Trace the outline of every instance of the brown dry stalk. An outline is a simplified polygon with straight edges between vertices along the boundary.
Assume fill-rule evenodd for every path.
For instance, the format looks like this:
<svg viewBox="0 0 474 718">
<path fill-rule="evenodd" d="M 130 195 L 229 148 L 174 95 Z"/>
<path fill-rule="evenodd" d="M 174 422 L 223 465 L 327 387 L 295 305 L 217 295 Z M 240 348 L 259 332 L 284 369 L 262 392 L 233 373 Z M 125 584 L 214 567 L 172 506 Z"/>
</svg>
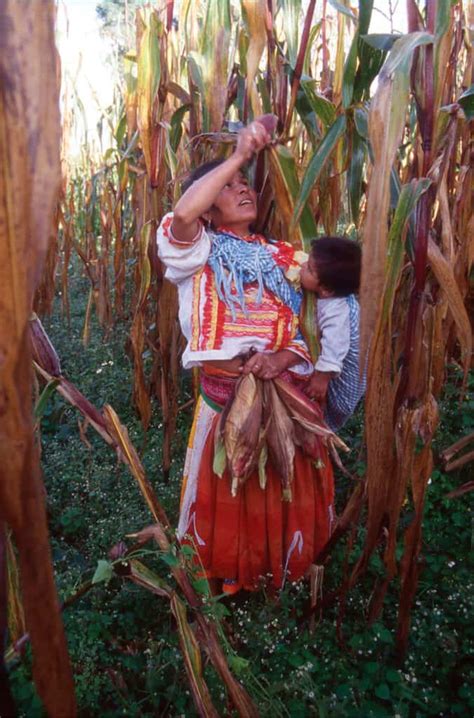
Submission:
<svg viewBox="0 0 474 718">
<path fill-rule="evenodd" d="M 54 30 L 55 9 L 52 0 L 47 0 L 39 5 L 5 0 L 0 7 L 0 74 L 2 78 L 0 89 L 0 278 L 2 289 L 2 302 L 0 308 L 0 521 L 11 527 L 18 552 L 26 622 L 31 635 L 33 654 L 33 676 L 40 696 L 50 716 L 75 716 L 76 710 L 72 675 L 53 577 L 42 482 L 33 431 L 31 379 L 31 352 L 29 343 L 28 324 L 35 291 L 40 279 L 53 226 L 60 185 L 60 125 Z"/>
</svg>

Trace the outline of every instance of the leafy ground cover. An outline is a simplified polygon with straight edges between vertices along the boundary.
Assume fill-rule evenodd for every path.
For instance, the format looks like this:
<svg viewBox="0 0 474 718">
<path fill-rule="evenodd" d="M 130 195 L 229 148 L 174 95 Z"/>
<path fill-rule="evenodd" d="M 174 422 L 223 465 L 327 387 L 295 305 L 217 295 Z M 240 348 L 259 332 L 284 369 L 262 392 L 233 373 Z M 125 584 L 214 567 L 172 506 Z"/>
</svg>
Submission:
<svg viewBox="0 0 474 718">
<path fill-rule="evenodd" d="M 308 606 L 307 584 L 285 587 L 278 602 L 263 592 L 210 603 L 209 609 L 221 617 L 231 665 L 256 702 L 262 716 L 411 716 L 465 716 L 473 714 L 474 634 L 470 612 L 474 596 L 472 570 L 473 523 L 471 494 L 451 501 L 444 496 L 468 478 L 469 466 L 457 473 L 445 474 L 436 464 L 425 505 L 423 571 L 413 613 L 409 652 L 402 666 L 395 661 L 393 644 L 398 586 L 393 582 L 381 618 L 369 627 L 366 621 L 375 577 L 383 575 L 382 559 L 374 557 L 368 575 L 347 597 L 342 628 L 338 630 L 338 605 L 326 607 L 312 633 L 304 616 Z M 81 716 L 195 716 L 168 604 L 161 599 L 115 576 L 110 582 L 102 582 L 66 610 L 64 616 Z M 111 546 L 152 522 L 133 478 L 101 439 L 88 430 L 88 446 L 80 438 L 77 412 L 56 396 L 49 402 L 41 424 L 42 457 L 54 562 L 60 596 L 64 600 L 94 574 L 98 561 L 105 559 Z M 127 327 L 118 325 L 105 342 L 96 324 L 88 348 L 82 347 L 81 334 L 87 283 L 78 275 L 71 277 L 72 302 L 71 327 L 66 326 L 58 308 L 45 325 L 61 357 L 64 372 L 97 407 L 110 402 L 128 428 L 132 441 L 140 451 L 148 475 L 173 523 L 177 518 L 182 464 L 192 409 L 180 412 L 169 482 L 164 484 L 161 475 L 161 431 L 159 407 L 155 407 L 152 425 L 145 438 L 131 404 L 131 365 L 125 349 Z M 458 400 L 459 375 L 453 367 L 442 404 L 442 423 L 436 446 L 439 451 L 474 428 L 474 384 L 460 407 Z M 33 718 L 44 715 L 31 683 L 30 655 L 12 669 L 11 680 L 21 714 Z M 325 575 L 324 596 L 340 585 L 344 561 L 354 562 L 365 529 L 361 527 L 353 551 L 346 557 L 345 541 L 335 550 Z M 361 416 L 355 417 L 342 436 L 353 448 L 349 468 L 362 476 L 365 467 L 360 452 L 362 427 Z M 226 712 L 226 700 L 219 682 L 208 665 L 205 675 L 216 705 Z M 142 560 L 166 577 L 169 569 L 163 556 L 148 548 Z M 351 488 L 350 479 L 338 477 L 338 508 L 342 506 Z M 183 374 L 182 404 L 190 397 L 189 378 Z M 410 502 L 406 502 L 402 525 L 410 521 Z"/>
</svg>

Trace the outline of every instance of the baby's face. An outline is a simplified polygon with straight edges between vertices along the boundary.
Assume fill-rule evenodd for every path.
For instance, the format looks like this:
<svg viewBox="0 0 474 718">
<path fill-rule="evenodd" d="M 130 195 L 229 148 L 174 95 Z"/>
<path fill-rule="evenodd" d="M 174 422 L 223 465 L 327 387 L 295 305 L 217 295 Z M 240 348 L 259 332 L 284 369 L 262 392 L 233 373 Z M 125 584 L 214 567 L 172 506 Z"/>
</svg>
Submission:
<svg viewBox="0 0 474 718">
<path fill-rule="evenodd" d="M 320 287 L 316 264 L 312 256 L 309 256 L 308 261 L 302 265 L 301 270 L 300 279 L 301 277 L 301 284 L 304 289 L 311 292 L 318 293 Z"/>
</svg>

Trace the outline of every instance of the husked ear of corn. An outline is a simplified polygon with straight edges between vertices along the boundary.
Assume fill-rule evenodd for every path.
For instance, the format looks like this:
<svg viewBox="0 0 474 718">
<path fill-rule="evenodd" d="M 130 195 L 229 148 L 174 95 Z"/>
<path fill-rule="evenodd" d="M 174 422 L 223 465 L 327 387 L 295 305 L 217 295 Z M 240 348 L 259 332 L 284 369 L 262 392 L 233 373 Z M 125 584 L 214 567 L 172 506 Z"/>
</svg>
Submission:
<svg viewBox="0 0 474 718">
<path fill-rule="evenodd" d="M 292 501 L 291 485 L 294 477 L 295 444 L 293 422 L 277 392 L 273 380 L 267 380 L 264 385 L 264 402 L 265 412 L 270 415 L 266 439 L 269 458 L 280 477 L 282 485 L 282 500 L 287 501 Z"/>
<path fill-rule="evenodd" d="M 239 485 L 243 484 L 257 466 L 260 450 L 260 429 L 262 418 L 262 398 L 261 381 L 251 373 L 240 378 L 237 383 L 235 396 L 225 422 L 223 432 L 224 442 L 232 484 L 231 486 L 232 496 L 236 495 Z"/>
</svg>

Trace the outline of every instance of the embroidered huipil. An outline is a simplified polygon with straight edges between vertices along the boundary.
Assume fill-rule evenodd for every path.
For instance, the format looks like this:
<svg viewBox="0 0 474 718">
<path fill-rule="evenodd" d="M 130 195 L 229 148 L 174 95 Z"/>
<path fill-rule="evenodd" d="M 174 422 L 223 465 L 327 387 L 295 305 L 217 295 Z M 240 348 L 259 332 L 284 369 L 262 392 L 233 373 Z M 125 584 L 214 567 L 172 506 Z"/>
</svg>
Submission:
<svg viewBox="0 0 474 718">
<path fill-rule="evenodd" d="M 183 357 L 183 368 L 190 368 L 204 361 L 230 359 L 251 350 L 274 352 L 283 349 L 291 350 L 301 357 L 301 362 L 290 369 L 294 372 L 305 375 L 312 372 L 311 360 L 305 343 L 299 331 L 298 311 L 295 307 L 301 297 L 289 280 L 298 275 L 298 268 L 305 257 L 285 242 L 268 242 L 261 236 L 251 235 L 251 244 L 259 243 L 262 249 L 250 255 L 264 265 L 268 251 L 281 272 L 274 272 L 270 282 L 255 281 L 238 287 L 238 274 L 223 270 L 218 276 L 219 255 L 212 252 L 213 244 L 223 235 L 230 237 L 225 230 L 214 234 L 202 228 L 198 237 L 194 242 L 187 244 L 177 241 L 171 233 L 173 214 L 169 213 L 163 219 L 157 232 L 158 253 L 166 268 L 165 277 L 177 286 L 179 295 L 179 319 L 187 344 Z M 247 240 L 231 236 L 232 249 L 242 250 L 242 263 L 245 259 Z M 284 292 L 272 291 L 272 281 L 283 285 Z"/>
</svg>

